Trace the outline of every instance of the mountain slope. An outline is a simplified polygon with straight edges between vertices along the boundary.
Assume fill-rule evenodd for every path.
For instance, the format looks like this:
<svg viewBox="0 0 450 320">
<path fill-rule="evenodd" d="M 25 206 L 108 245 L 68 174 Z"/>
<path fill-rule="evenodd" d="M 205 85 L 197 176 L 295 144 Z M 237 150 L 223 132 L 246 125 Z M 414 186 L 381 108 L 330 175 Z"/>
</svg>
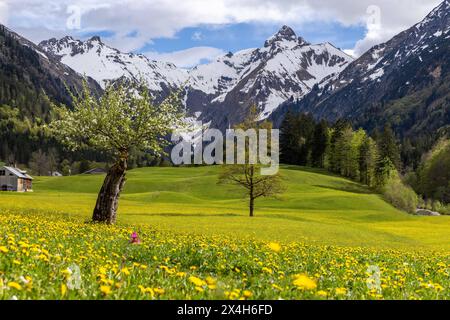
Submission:
<svg viewBox="0 0 450 320">
<path fill-rule="evenodd" d="M 39 47 L 0 24 L 0 88 L 1 92 L 0 97 L 0 104 L 7 104 L 13 107 L 19 107 L 20 111 L 28 113 L 31 116 L 39 116 L 43 113 L 47 113 L 49 107 L 43 96 L 43 92 L 53 101 L 71 105 L 70 96 L 65 87 L 76 90 L 81 88 L 83 77 L 67 66 L 59 62 L 50 55 L 45 54 Z M 91 79 L 87 79 L 93 91 L 101 90 L 95 82 Z M 41 111 L 36 109 L 41 107 Z"/>
<path fill-rule="evenodd" d="M 86 74 L 94 79 L 104 88 L 108 82 L 119 79 L 123 77 L 133 80 L 138 80 L 142 78 L 147 81 L 151 90 L 154 91 L 164 92 L 171 87 L 179 87 L 186 81 L 188 76 L 186 71 L 181 69 L 176 68 L 173 64 L 153 61 L 141 54 L 123 53 L 104 44 L 99 37 L 94 37 L 84 42 L 76 40 L 68 36 L 58 40 L 53 38 L 47 41 L 43 41 L 39 45 L 42 50 L 50 53 L 57 57 L 62 62 L 82 74 Z"/>
<path fill-rule="evenodd" d="M 125 54 L 102 43 L 99 37 L 95 37 L 85 42 L 75 40 L 69 36 L 59 40 L 53 39 L 40 43 L 41 49 L 58 57 L 64 63 L 74 69 L 95 79 L 103 86 L 109 81 L 124 78 L 135 80 L 142 76 L 148 83 L 155 96 L 165 96 L 170 89 L 186 86 L 186 107 L 192 114 L 196 114 L 205 122 L 211 121 L 215 124 L 224 127 L 237 122 L 244 116 L 250 104 L 258 104 L 265 119 L 283 102 L 293 97 L 300 98 L 310 91 L 314 85 L 342 71 L 353 59 L 329 43 L 316 45 L 312 45 L 297 36 L 291 28 L 284 26 L 280 31 L 266 41 L 264 47 L 257 49 L 249 49 L 219 57 L 216 61 L 188 70 L 176 68 L 173 64 L 151 61 L 143 55 Z"/>
<path fill-rule="evenodd" d="M 0 139 L 1 143 L 0 152 L 0 158 L 6 162 L 28 163 L 32 153 L 40 149 L 46 150 L 58 146 L 48 134 L 47 130 L 43 125 L 50 120 L 51 112 L 51 102 L 71 105 L 71 98 L 66 86 L 72 91 L 81 90 L 83 78 L 76 72 L 45 53 L 37 46 L 1 25 L 0 26 Z M 101 92 L 95 80 L 87 79 L 91 89 L 95 92 Z"/>
<path fill-rule="evenodd" d="M 281 107 L 271 117 L 279 126 L 286 111 L 291 110 L 311 113 L 315 116 L 333 121 L 340 118 L 347 118 L 369 130 L 383 125 L 389 121 L 400 136 L 415 137 L 434 133 L 439 130 L 444 130 L 450 125 L 450 92 L 449 88 L 450 46 L 450 2 L 446 0 L 436 8 L 421 22 L 396 36 L 387 42 L 374 47 L 350 65 L 334 80 L 322 88 L 316 87 L 303 100 L 292 103 L 288 103 Z"/>
</svg>

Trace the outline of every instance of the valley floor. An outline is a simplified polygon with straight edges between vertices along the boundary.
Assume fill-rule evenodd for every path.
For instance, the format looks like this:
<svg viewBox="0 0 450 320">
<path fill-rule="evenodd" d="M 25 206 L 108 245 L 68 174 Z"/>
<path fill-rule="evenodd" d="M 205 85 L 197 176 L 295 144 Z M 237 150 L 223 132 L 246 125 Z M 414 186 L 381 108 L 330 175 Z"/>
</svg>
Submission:
<svg viewBox="0 0 450 320">
<path fill-rule="evenodd" d="M 218 167 L 195 168 L 148 168 L 129 171 L 126 190 L 120 202 L 119 223 L 114 226 L 99 225 L 88 222 L 103 176 L 78 176 L 59 178 L 36 178 L 34 186 L 35 192 L 26 194 L 0 193 L 0 299 L 290 299 L 450 299 L 450 256 L 449 251 L 450 217 L 417 217 L 398 211 L 363 186 L 323 172 L 305 168 L 285 167 L 282 171 L 288 190 L 280 199 L 258 201 L 255 219 L 247 217 L 246 203 L 236 189 L 217 184 Z M 130 235 L 136 231 L 141 243 L 130 244 Z"/>
<path fill-rule="evenodd" d="M 288 190 L 278 199 L 265 199 L 257 201 L 256 218 L 248 218 L 247 204 L 238 188 L 216 184 L 220 167 L 198 167 L 194 168 L 146 168 L 129 171 L 124 194 L 120 199 L 119 222 L 149 225 L 156 228 L 177 232 L 187 232 L 202 235 L 229 235 L 240 239 L 247 238 L 271 241 L 300 241 L 310 243 L 356 247 L 365 247 L 449 251 L 450 216 L 422 217 L 409 215 L 394 208 L 364 186 L 317 170 L 295 167 L 285 167 L 281 170 Z M 34 183 L 34 192 L 25 194 L 0 193 L 0 210 L 53 212 L 89 218 L 104 176 L 73 176 L 60 178 L 37 177 Z"/>
</svg>

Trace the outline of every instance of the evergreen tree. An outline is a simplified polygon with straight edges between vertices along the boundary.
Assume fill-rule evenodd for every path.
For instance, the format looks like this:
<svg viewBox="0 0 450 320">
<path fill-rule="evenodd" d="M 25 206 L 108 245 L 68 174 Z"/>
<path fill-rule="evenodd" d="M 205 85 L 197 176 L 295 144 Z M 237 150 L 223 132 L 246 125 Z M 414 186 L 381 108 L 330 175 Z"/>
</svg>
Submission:
<svg viewBox="0 0 450 320">
<path fill-rule="evenodd" d="M 312 162 L 313 166 L 320 168 L 325 168 L 325 156 L 330 143 L 328 123 L 323 120 L 316 124 L 314 134 L 312 145 Z"/>
<path fill-rule="evenodd" d="M 329 156 L 328 156 L 330 164 L 330 171 L 340 174 L 341 170 L 342 150 L 340 150 L 338 144 L 345 130 L 351 128 L 351 124 L 346 120 L 338 120 L 333 127 L 330 141 Z"/>
<path fill-rule="evenodd" d="M 395 135 L 390 125 L 386 125 L 383 131 L 380 136 L 379 140 L 377 141 L 379 149 L 378 151 L 381 159 L 388 158 L 394 166 L 399 170 L 401 166 L 399 149 L 397 145 Z"/>
<path fill-rule="evenodd" d="M 303 166 L 311 165 L 311 154 L 313 142 L 314 133 L 315 129 L 315 122 L 313 117 L 309 114 L 301 114 L 298 120 L 298 137 L 297 139 L 299 151 L 297 160 L 295 164 Z"/>
<path fill-rule="evenodd" d="M 286 114 L 280 128 L 280 162 L 286 164 L 296 164 L 296 158 L 299 151 L 298 140 L 298 124 L 296 115 L 289 111 Z"/>
<path fill-rule="evenodd" d="M 375 178 L 374 184 L 378 191 L 383 192 L 385 187 L 388 182 L 393 176 L 397 174 L 397 171 L 394 164 L 392 162 L 389 157 L 381 157 L 379 156 L 376 163 L 375 172 L 374 178 Z"/>
<path fill-rule="evenodd" d="M 373 186 L 374 182 L 375 169 L 377 158 L 377 146 L 374 140 L 368 136 L 366 136 L 363 141 L 359 149 L 359 160 L 360 182 L 361 182 L 369 186 Z"/>
</svg>

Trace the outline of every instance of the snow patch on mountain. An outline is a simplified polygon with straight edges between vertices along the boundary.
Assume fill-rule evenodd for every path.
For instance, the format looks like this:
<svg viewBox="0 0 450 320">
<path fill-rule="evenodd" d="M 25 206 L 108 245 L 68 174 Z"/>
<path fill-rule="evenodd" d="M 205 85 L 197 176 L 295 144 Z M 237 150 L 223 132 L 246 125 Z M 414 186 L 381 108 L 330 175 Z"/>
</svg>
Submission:
<svg viewBox="0 0 450 320">
<path fill-rule="evenodd" d="M 109 82 L 123 78 L 134 80 L 144 79 L 152 91 L 161 93 L 176 88 L 187 87 L 187 96 L 197 92 L 206 96 L 200 102 L 203 106 L 224 104 L 225 108 L 235 108 L 231 104 L 246 106 L 255 103 L 260 107 L 264 118 L 269 116 L 280 104 L 291 98 L 298 99 L 309 93 L 315 84 L 324 85 L 343 70 L 353 61 L 352 57 L 328 43 L 320 44 L 311 44 L 296 35 L 291 28 L 284 26 L 279 31 L 267 40 L 262 48 L 253 48 L 227 54 L 207 64 L 197 66 L 189 70 L 181 69 L 170 63 L 153 61 L 141 54 L 123 53 L 104 44 L 98 36 L 83 42 L 68 36 L 59 40 L 51 39 L 40 44 L 42 50 L 59 58 L 61 62 L 67 65 L 79 73 L 89 76 L 94 79 L 104 88 Z M 186 105 L 187 109 L 191 108 L 198 112 L 198 106 Z M 190 100 L 186 97 L 186 104 Z M 197 105 L 199 100 L 194 100 Z"/>
</svg>

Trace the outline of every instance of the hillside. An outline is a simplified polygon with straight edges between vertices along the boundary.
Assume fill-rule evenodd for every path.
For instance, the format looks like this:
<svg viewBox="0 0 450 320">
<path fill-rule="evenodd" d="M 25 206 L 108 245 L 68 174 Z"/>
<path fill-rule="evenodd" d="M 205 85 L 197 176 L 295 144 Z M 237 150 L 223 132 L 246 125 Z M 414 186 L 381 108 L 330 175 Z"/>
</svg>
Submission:
<svg viewBox="0 0 450 320">
<path fill-rule="evenodd" d="M 50 120 L 52 111 L 50 102 L 71 105 L 71 98 L 67 88 L 72 92 L 80 91 L 84 77 L 79 74 L 50 55 L 46 54 L 34 44 L 0 24 L 0 139 L 1 143 L 0 152 L 0 159 L 10 162 L 28 163 L 31 153 L 41 148 L 45 149 L 56 146 L 55 142 L 50 138 L 43 125 Z M 100 88 L 94 80 L 87 78 L 89 85 L 93 92 L 100 92 Z"/>
<path fill-rule="evenodd" d="M 119 206 L 119 221 L 129 223 L 141 223 L 178 232 L 231 235 L 241 238 L 254 237 L 268 241 L 283 240 L 351 246 L 387 247 L 416 249 L 423 247 L 439 250 L 450 249 L 447 239 L 450 231 L 450 217 L 417 217 L 398 211 L 361 185 L 320 171 L 295 167 L 286 167 L 282 170 L 288 190 L 279 200 L 258 200 L 255 220 L 247 217 L 246 202 L 237 190 L 216 184 L 219 167 L 203 167 L 199 168 L 148 168 L 129 171 L 127 184 Z M 37 210 L 41 212 L 57 212 L 90 217 L 103 176 L 74 176 L 59 178 L 37 178 L 34 185 L 35 192 L 31 194 L 1 194 L 0 210 L 11 209 L 18 211 Z"/>
</svg>

